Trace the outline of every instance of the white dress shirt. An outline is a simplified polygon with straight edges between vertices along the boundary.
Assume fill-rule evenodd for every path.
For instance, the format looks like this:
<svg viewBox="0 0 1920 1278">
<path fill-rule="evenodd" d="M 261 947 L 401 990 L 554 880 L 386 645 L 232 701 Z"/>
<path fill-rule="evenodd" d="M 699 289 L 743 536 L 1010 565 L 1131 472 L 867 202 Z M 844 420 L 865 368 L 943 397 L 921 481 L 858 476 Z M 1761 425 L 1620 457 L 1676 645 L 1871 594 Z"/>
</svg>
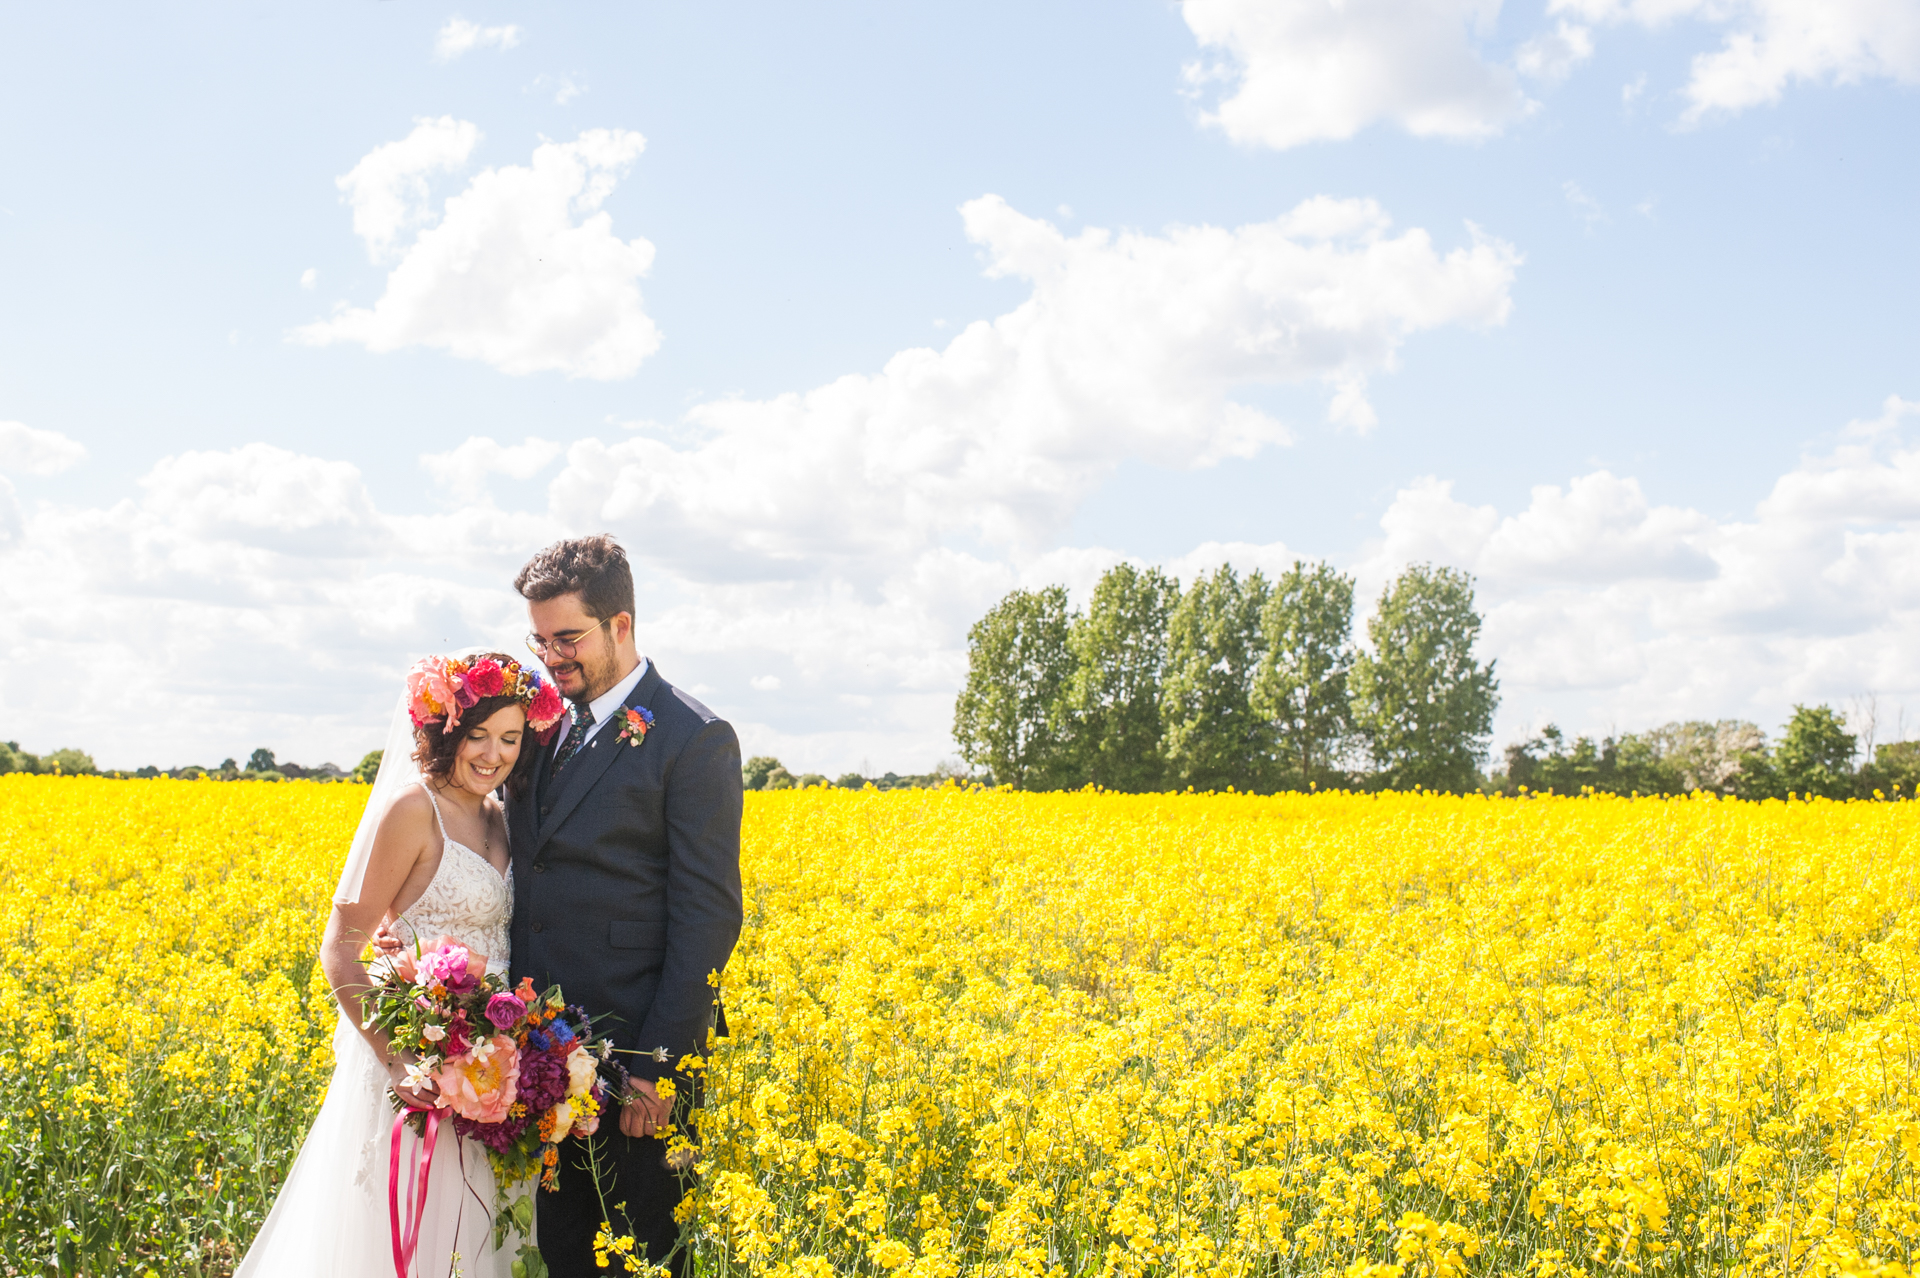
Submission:
<svg viewBox="0 0 1920 1278">
<path fill-rule="evenodd" d="M 582 750 L 611 718 L 646 673 L 650 666 L 649 658 L 642 656 L 638 665 L 625 677 L 587 705 L 594 718 L 580 744 Z M 568 735 L 564 732 L 557 735 L 553 751 L 555 757 Z"/>
</svg>

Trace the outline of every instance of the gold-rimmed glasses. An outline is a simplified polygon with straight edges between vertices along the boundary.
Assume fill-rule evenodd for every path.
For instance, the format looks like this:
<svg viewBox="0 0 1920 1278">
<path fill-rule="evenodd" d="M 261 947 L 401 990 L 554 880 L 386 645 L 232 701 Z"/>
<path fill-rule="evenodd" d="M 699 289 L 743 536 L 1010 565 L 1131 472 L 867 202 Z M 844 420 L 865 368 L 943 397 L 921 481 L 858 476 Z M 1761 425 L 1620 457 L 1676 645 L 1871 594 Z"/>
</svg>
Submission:
<svg viewBox="0 0 1920 1278">
<path fill-rule="evenodd" d="M 611 619 L 606 618 L 587 630 L 581 632 L 571 639 L 556 638 L 548 640 L 531 633 L 525 636 L 526 647 L 536 656 L 545 661 L 550 653 L 562 660 L 574 659 L 579 644 Z"/>
</svg>

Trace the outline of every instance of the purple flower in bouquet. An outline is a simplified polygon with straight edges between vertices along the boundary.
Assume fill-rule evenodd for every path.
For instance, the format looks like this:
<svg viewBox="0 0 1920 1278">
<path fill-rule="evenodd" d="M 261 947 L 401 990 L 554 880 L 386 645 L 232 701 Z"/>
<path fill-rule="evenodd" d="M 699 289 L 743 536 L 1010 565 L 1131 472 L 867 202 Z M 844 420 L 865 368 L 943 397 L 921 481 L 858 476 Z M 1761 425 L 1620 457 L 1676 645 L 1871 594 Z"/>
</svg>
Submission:
<svg viewBox="0 0 1920 1278">
<path fill-rule="evenodd" d="M 530 1115 L 510 1116 L 497 1123 L 479 1123 L 456 1114 L 452 1118 L 455 1128 L 462 1136 L 476 1139 L 496 1153 L 503 1155 L 526 1130 L 532 1120 Z"/>
<path fill-rule="evenodd" d="M 516 1024 L 525 1014 L 525 1004 L 517 997 L 510 993 L 500 993 L 492 996 L 486 1005 L 485 1012 L 487 1017 L 498 1030 L 506 1031 Z"/>
<path fill-rule="evenodd" d="M 569 1074 L 564 1054 L 530 1050 L 522 1053 L 516 1098 L 525 1105 L 529 1113 L 537 1115 L 543 1113 L 564 1098 L 568 1090 Z"/>
</svg>

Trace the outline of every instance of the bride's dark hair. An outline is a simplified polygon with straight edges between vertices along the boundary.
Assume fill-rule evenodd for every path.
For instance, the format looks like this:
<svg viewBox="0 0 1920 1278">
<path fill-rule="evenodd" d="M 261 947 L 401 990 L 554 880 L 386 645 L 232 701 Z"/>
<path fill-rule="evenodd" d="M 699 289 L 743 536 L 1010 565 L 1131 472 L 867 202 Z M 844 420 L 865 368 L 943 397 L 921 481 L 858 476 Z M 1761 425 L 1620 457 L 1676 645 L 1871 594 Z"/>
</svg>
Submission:
<svg viewBox="0 0 1920 1278">
<path fill-rule="evenodd" d="M 526 710 L 520 699 L 509 691 L 499 695 L 481 698 L 472 706 L 461 711 L 461 723 L 450 733 L 442 731 L 443 723 L 415 724 L 413 731 L 415 746 L 412 757 L 424 778 L 431 782 L 444 782 L 452 771 L 457 753 L 469 730 L 485 723 L 498 711 L 511 707 Z M 513 798 L 523 797 L 530 782 L 540 744 L 529 723 L 522 732 L 518 758 L 503 784 Z M 513 660 L 501 652 L 475 653 L 472 660 L 490 658 L 505 667 Z"/>
</svg>

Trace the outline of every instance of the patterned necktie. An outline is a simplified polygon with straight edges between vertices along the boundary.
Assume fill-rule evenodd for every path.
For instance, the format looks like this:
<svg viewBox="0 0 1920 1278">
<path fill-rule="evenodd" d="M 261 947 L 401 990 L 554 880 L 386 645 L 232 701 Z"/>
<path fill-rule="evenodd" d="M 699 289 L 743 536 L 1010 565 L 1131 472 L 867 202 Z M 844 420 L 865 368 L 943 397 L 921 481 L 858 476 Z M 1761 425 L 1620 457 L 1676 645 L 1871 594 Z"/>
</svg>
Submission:
<svg viewBox="0 0 1920 1278">
<path fill-rule="evenodd" d="M 582 704 L 575 707 L 571 727 L 554 760 L 552 775 L 556 777 L 566 764 L 577 752 L 585 740 L 588 728 L 596 721 L 589 706 Z"/>
</svg>

